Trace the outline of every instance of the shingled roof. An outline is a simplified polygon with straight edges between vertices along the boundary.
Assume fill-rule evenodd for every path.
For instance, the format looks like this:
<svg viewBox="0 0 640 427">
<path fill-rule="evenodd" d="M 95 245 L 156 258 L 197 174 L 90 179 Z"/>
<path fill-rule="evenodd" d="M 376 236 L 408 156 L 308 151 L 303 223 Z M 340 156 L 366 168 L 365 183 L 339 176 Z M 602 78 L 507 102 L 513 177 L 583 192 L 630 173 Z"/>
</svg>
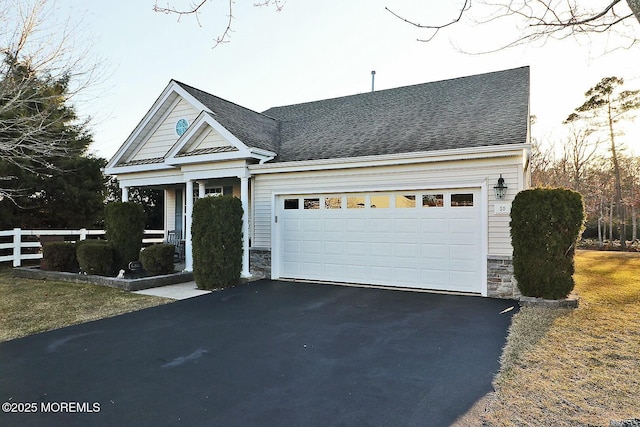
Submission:
<svg viewBox="0 0 640 427">
<path fill-rule="evenodd" d="M 272 108 L 262 113 L 280 121 L 281 144 L 276 161 L 291 161 L 365 156 L 486 146 L 527 142 L 529 114 L 529 66 L 515 69 L 367 93 L 295 105 Z"/>
<path fill-rule="evenodd" d="M 513 69 L 343 97 L 274 108 L 258 113 L 181 83 L 183 88 L 214 112 L 216 120 L 249 147 L 261 148 L 277 153 L 276 162 L 354 157 L 525 143 L 527 139 L 529 116 L 529 66 Z"/>
</svg>

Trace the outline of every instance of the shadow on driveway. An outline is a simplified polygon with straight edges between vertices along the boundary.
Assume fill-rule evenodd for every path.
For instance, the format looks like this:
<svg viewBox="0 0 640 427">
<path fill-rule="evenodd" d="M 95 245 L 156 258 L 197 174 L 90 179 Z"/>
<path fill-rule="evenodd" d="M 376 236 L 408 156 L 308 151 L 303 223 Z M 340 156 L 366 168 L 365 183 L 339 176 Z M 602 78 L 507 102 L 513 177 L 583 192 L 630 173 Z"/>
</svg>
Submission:
<svg viewBox="0 0 640 427">
<path fill-rule="evenodd" d="M 36 413 L 0 412 L 1 426 L 303 426 L 448 426 L 490 390 L 512 315 L 517 312 L 517 302 L 484 298 L 283 282 L 263 280 L 228 290 L 120 316 L 40 334 L 0 344 L 0 402 L 6 410 L 32 410 Z M 514 306 L 514 310 L 501 314 L 504 309 Z"/>
</svg>

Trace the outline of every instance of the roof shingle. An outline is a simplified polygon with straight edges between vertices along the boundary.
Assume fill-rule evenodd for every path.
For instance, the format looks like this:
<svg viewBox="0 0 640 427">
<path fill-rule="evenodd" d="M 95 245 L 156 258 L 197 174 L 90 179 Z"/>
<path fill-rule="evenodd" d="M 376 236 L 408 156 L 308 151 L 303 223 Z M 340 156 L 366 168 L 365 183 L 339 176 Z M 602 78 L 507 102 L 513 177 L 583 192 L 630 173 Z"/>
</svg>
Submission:
<svg viewBox="0 0 640 427">
<path fill-rule="evenodd" d="M 410 86 L 302 104 L 272 108 L 262 113 L 278 120 L 281 124 L 281 144 L 276 161 L 288 161 L 365 156 L 486 146 L 527 142 L 529 114 L 529 66 L 515 69 Z"/>
</svg>

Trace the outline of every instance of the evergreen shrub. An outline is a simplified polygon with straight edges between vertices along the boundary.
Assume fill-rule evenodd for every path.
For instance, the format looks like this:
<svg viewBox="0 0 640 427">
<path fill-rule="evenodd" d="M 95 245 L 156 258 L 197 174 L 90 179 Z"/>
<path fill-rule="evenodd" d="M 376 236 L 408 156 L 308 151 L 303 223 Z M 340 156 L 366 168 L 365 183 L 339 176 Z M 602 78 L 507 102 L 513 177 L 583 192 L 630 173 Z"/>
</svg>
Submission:
<svg viewBox="0 0 640 427">
<path fill-rule="evenodd" d="M 71 272 L 77 268 L 78 264 L 76 256 L 76 247 L 74 243 L 70 242 L 50 242 L 43 245 L 43 258 L 42 267 L 47 270 Z"/>
<path fill-rule="evenodd" d="M 225 288 L 239 283 L 242 269 L 243 242 L 242 227 L 242 221 L 243 211 L 241 202 L 237 197 L 229 196 L 208 197 L 197 200 L 194 205 L 191 230 L 192 234 L 193 262 L 193 269 L 195 281 L 201 289 Z"/>
<path fill-rule="evenodd" d="M 86 240 L 78 243 L 76 254 L 81 270 L 88 274 L 107 276 L 113 275 L 114 271 L 113 257 L 114 251 L 109 242 L 102 240 Z"/>
<path fill-rule="evenodd" d="M 582 229 L 585 217 L 582 197 L 579 193 L 565 189 L 538 188 L 523 191 L 517 194 L 511 207 L 511 235 L 513 251 L 514 274 L 521 292 L 525 296 L 553 299 L 566 298 L 573 289 L 574 257 L 576 243 Z"/>
<path fill-rule="evenodd" d="M 155 244 L 144 249 L 140 254 L 140 259 L 143 269 L 152 275 L 169 274 L 174 271 L 174 267 L 173 263 L 175 248 L 174 244 Z"/>
<path fill-rule="evenodd" d="M 142 205 L 132 202 L 114 202 L 107 205 L 105 211 L 105 220 L 106 238 L 113 248 L 114 252 L 114 266 L 116 270 L 126 269 L 130 261 L 138 261 L 143 240 L 146 219 Z"/>
</svg>

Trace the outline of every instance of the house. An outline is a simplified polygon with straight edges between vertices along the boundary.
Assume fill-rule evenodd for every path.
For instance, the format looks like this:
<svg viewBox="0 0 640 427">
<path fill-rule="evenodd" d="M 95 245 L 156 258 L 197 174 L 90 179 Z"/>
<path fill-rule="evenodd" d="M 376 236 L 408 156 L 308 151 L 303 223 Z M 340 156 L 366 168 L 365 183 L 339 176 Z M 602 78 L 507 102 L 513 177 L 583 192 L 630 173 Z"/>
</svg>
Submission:
<svg viewBox="0 0 640 427">
<path fill-rule="evenodd" d="M 192 269 L 190 224 L 194 198 L 230 193 L 240 198 L 245 211 L 243 275 L 261 273 L 276 279 L 300 279 L 462 292 L 494 297 L 514 297 L 517 292 L 512 275 L 509 212 L 515 194 L 529 186 L 529 67 L 520 68 L 275 108 L 258 113 L 172 79 L 106 167 L 106 173 L 118 177 L 125 201 L 131 187 L 155 187 L 165 191 L 165 230 L 176 230 L 186 242 L 186 270 Z M 507 194 L 495 195 L 499 179 Z"/>
</svg>

